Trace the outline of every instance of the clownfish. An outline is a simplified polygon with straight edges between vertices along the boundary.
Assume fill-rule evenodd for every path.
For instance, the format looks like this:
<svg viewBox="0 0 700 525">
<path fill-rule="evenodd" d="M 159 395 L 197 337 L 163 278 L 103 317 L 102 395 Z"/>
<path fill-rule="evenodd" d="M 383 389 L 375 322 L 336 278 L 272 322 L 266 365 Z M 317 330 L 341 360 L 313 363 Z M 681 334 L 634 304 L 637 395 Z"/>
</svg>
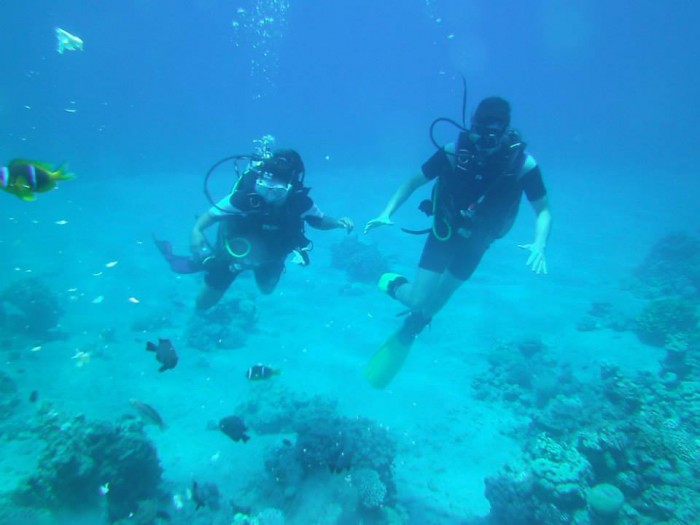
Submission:
<svg viewBox="0 0 700 525">
<path fill-rule="evenodd" d="M 0 189 L 12 194 L 25 201 L 34 201 L 37 193 L 46 192 L 56 187 L 58 181 L 75 179 L 74 174 L 68 173 L 64 164 L 55 169 L 50 164 L 27 160 L 18 159 L 11 161 L 9 165 L 0 167 Z"/>
<path fill-rule="evenodd" d="M 261 364 L 257 364 L 249 368 L 246 373 L 246 378 L 253 381 L 264 380 L 280 374 L 279 370 L 271 368 Z"/>
</svg>

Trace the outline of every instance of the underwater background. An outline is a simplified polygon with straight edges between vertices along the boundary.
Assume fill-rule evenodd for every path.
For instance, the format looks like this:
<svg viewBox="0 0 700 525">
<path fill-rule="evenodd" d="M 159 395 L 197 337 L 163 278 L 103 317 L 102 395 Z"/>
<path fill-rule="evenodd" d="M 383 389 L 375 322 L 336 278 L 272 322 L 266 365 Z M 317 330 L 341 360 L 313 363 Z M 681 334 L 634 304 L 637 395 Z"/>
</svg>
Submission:
<svg viewBox="0 0 700 525">
<path fill-rule="evenodd" d="M 18 157 L 68 166 L 77 177 L 27 203 L 3 191 L 0 201 L 0 524 L 190 523 L 195 524 L 691 524 L 700 511 L 700 260 L 698 116 L 700 7 L 696 2 L 396 0 L 317 1 L 125 0 L 118 2 L 8 0 L 0 8 L 0 166 Z M 500 95 L 512 102 L 513 120 L 542 169 L 554 218 L 546 276 L 533 275 L 516 245 L 532 241 L 534 215 L 524 202 L 514 230 L 490 248 L 476 273 L 418 339 L 402 371 L 386 390 L 373 390 L 362 375 L 367 360 L 398 325 L 401 307 L 376 291 L 376 279 L 387 269 L 412 276 L 424 242 L 393 227 L 362 235 L 363 224 L 380 213 L 393 190 L 435 152 L 427 130 L 437 116 L 462 120 L 462 74 L 467 82 L 467 118 L 485 96 Z M 357 233 L 307 231 L 315 246 L 308 269 L 290 264 L 274 294 L 262 297 L 249 277 L 239 278 L 213 312 L 198 316 L 193 307 L 202 277 L 172 274 L 153 244 L 153 234 L 186 253 L 193 219 L 210 206 L 203 193 L 205 172 L 223 156 L 252 153 L 255 141 L 268 134 L 302 154 L 314 199 L 328 215 L 353 217 Z M 180 356 L 177 368 L 162 373 L 145 344 L 170 338 Z M 429 220 L 415 209 L 428 187 L 394 216 L 399 227 L 423 228 Z M 246 423 L 250 441 L 234 441 L 210 424 L 233 414 Z M 56 52 L 56 26 L 82 38 L 84 50 Z M 234 181 L 232 169 L 216 170 L 208 188 L 223 197 Z M 265 381 L 248 381 L 246 371 L 258 362 L 281 371 Z M 444 123 L 435 129 L 439 144 L 455 140 L 457 130 Z M 146 405 L 165 422 L 158 428 Z"/>
</svg>

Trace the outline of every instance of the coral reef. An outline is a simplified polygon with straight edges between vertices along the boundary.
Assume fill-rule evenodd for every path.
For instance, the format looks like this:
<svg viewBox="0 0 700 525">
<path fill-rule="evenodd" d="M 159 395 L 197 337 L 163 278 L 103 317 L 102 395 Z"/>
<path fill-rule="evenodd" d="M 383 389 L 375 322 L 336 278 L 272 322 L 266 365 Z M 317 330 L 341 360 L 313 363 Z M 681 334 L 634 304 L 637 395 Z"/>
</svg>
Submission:
<svg viewBox="0 0 700 525">
<path fill-rule="evenodd" d="M 297 422 L 318 418 L 331 418 L 336 414 L 337 406 L 336 401 L 318 396 L 308 396 L 302 395 L 288 388 L 282 383 L 268 384 L 254 384 L 251 397 L 237 407 L 236 412 L 242 416 L 250 428 L 261 434 L 287 434 L 295 432 Z"/>
<path fill-rule="evenodd" d="M 561 366 L 551 356 L 545 344 L 537 338 L 530 336 L 517 341 L 496 343 L 489 351 L 487 358 L 490 367 L 486 372 L 477 376 L 473 381 L 472 386 L 476 399 L 503 402 L 520 411 L 535 407 L 542 408 L 558 395 L 571 393 L 578 390 L 578 385 L 569 368 Z"/>
<path fill-rule="evenodd" d="M 37 472 L 15 490 L 15 499 L 22 505 L 43 508 L 76 510 L 98 507 L 104 498 L 109 521 L 115 521 L 136 512 L 141 502 L 158 497 L 162 470 L 159 463 L 156 448 L 146 437 L 141 424 L 137 421 L 125 418 L 115 424 L 107 422 L 89 422 L 81 416 L 70 419 L 63 419 L 52 411 L 44 414 L 39 430 L 46 443 L 46 447 L 40 459 Z"/>
<path fill-rule="evenodd" d="M 0 421 L 4 421 L 6 419 L 12 414 L 19 403 L 18 392 L 17 386 L 13 379 L 6 373 L 0 370 Z"/>
<path fill-rule="evenodd" d="M 322 469 L 336 474 L 352 469 L 367 468 L 375 470 L 387 486 L 393 488 L 392 475 L 392 465 L 396 450 L 396 446 L 384 428 L 365 418 L 350 418 L 337 416 L 333 418 L 314 418 L 297 422 L 296 426 L 297 440 L 294 447 L 297 461 L 301 464 L 303 470 L 307 473 Z"/>
<path fill-rule="evenodd" d="M 587 497 L 587 503 L 592 515 L 597 517 L 607 522 L 611 522 L 616 518 L 622 507 L 625 500 L 624 495 L 620 489 L 614 485 L 607 483 L 602 483 L 592 487 L 588 492 Z"/>
<path fill-rule="evenodd" d="M 368 244 L 360 241 L 357 235 L 352 235 L 344 238 L 341 242 L 336 244 L 331 247 L 331 264 L 333 268 L 345 271 L 348 279 L 354 282 L 372 283 L 376 282 L 383 273 L 389 271 L 389 262 L 379 249 L 375 244 Z"/>
<path fill-rule="evenodd" d="M 677 298 L 665 298 L 652 301 L 646 305 L 637 318 L 635 330 L 641 341 L 654 346 L 662 346 L 672 339 L 691 335 L 697 328 L 698 320 L 695 303 L 687 299 Z"/>
<path fill-rule="evenodd" d="M 578 322 L 578 330 L 634 330 L 642 342 L 665 348 L 658 372 L 642 371 L 626 375 L 618 365 L 601 363 L 598 380 L 579 381 L 568 368 L 547 357 L 546 349 L 520 352 L 516 343 L 501 343 L 490 351 L 488 372 L 477 377 L 473 384 L 476 396 L 485 401 L 501 403 L 530 420 L 529 426 L 517 428 L 525 457 L 506 466 L 497 475 L 486 479 L 486 494 L 492 509 L 485 521 L 490 524 L 539 525 L 569 524 L 582 525 L 677 525 L 697 522 L 700 506 L 700 338 L 697 313 L 700 260 L 700 242 L 685 236 L 670 236 L 656 245 L 637 271 L 634 290 L 648 300 L 633 323 L 608 302 L 593 303 L 586 317 Z M 543 374 L 553 378 L 546 395 L 534 396 L 537 378 Z"/>
<path fill-rule="evenodd" d="M 531 420 L 524 442 L 525 460 L 506 466 L 497 476 L 486 479 L 486 495 L 492 506 L 487 522 L 526 525 L 563 523 L 586 524 L 648 525 L 690 523 L 700 509 L 700 482 L 696 481 L 700 468 L 700 390 L 695 378 L 700 377 L 700 349 L 694 314 L 687 302 L 678 302 L 658 299 L 647 312 L 650 331 L 667 348 L 658 375 L 648 372 L 625 376 L 619 367 L 609 363 L 600 365 L 600 382 L 582 384 L 556 362 L 527 359 L 513 344 L 499 345 L 491 355 L 489 375 L 477 378 L 474 385 L 481 398 L 506 404 Z M 545 370 L 553 377 L 568 375 L 567 383 L 553 386 L 553 395 L 544 397 L 540 406 L 532 402 L 532 379 Z M 523 380 L 523 369 L 530 370 L 530 380 Z M 497 393 L 486 393 L 489 386 L 499 389 Z"/>
<path fill-rule="evenodd" d="M 186 330 L 186 338 L 189 345 L 205 352 L 214 350 L 218 348 L 229 349 L 239 348 L 245 345 L 248 335 L 255 330 L 257 319 L 256 305 L 253 300 L 247 298 L 235 296 L 222 302 L 205 312 L 198 312 L 191 317 Z"/>
<path fill-rule="evenodd" d="M 639 525 L 682 523 L 700 510 L 700 442 L 697 437 L 700 433 L 700 390 L 696 382 L 679 380 L 672 385 L 645 371 L 629 378 L 615 366 L 602 364 L 599 384 L 588 385 L 586 397 L 587 417 L 581 418 L 582 405 L 576 403 L 567 410 L 551 411 L 546 427 L 552 429 L 554 434 L 542 434 L 541 413 L 531 410 L 532 423 L 525 438 L 525 459 L 503 468 L 499 475 L 486 479 L 486 495 L 491 503 L 490 523 L 513 523 L 519 525 L 552 524 L 557 523 Z M 559 395 L 548 406 L 555 404 L 563 396 Z"/>
<path fill-rule="evenodd" d="M 688 336 L 669 337 L 665 345 L 666 356 L 661 363 L 661 379 L 669 386 L 677 385 L 680 380 L 687 379 L 689 375 L 695 372 L 700 372 L 700 333 L 696 332 Z"/>
<path fill-rule="evenodd" d="M 354 471 L 351 476 L 352 484 L 357 490 L 360 503 L 365 509 L 377 509 L 383 506 L 387 493 L 387 488 L 378 473 L 371 469 L 361 468 Z"/>
<path fill-rule="evenodd" d="M 386 523 L 392 513 L 389 509 L 395 502 L 396 491 L 393 475 L 393 463 L 397 448 L 387 429 L 366 418 L 346 417 L 338 414 L 334 402 L 317 396 L 309 397 L 291 391 L 281 386 L 271 386 L 264 389 L 256 389 L 250 399 L 241 405 L 236 410 L 258 434 L 272 434 L 286 436 L 268 453 L 265 463 L 267 483 L 255 485 L 257 490 L 265 493 L 260 498 L 292 515 L 302 512 L 300 504 L 309 492 L 315 491 L 315 498 L 322 489 L 325 499 L 316 511 L 330 514 L 349 523 L 364 519 L 377 524 Z M 333 509 L 340 509 L 338 516 Z"/>
<path fill-rule="evenodd" d="M 696 299 L 700 297 L 700 240 L 683 233 L 675 233 L 661 239 L 655 244 L 634 273 L 636 280 L 631 287 L 642 296 L 651 299 L 670 296 L 677 296 Z"/>
<path fill-rule="evenodd" d="M 266 469 L 271 479 L 290 497 L 294 496 L 296 489 L 304 478 L 319 473 L 330 474 L 349 474 L 371 470 L 383 486 L 384 496 L 391 497 L 395 492 L 393 477 L 393 462 L 397 447 L 386 430 L 370 420 L 361 418 L 348 418 L 337 415 L 331 418 L 311 418 L 295 422 L 296 442 L 290 445 L 283 444 L 271 453 L 266 462 Z"/>
<path fill-rule="evenodd" d="M 618 310 L 609 302 L 603 301 L 596 301 L 591 303 L 590 307 L 586 315 L 579 319 L 576 326 L 577 330 L 583 332 L 589 332 L 604 329 L 609 329 L 619 332 L 633 330 L 635 325 L 635 320 L 632 316 Z"/>
<path fill-rule="evenodd" d="M 5 302 L 4 315 L 4 320 L 0 326 L 7 332 L 45 340 L 57 337 L 57 328 L 63 311 L 60 305 L 58 298 L 40 279 L 33 277 L 27 277 L 15 281 L 6 287 L 0 294 L 0 301 Z"/>
</svg>

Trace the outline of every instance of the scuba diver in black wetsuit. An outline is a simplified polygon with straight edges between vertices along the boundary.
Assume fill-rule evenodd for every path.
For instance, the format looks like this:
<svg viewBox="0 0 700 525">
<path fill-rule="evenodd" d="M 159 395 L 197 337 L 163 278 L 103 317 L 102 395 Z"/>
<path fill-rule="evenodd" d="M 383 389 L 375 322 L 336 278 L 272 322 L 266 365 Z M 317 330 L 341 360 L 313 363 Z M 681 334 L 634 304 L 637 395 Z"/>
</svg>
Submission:
<svg viewBox="0 0 700 525">
<path fill-rule="evenodd" d="M 214 205 L 197 219 L 190 235 L 190 246 L 193 256 L 189 257 L 173 255 L 169 242 L 156 240 L 158 247 L 174 271 L 181 273 L 205 272 L 205 284 L 196 301 L 197 310 L 206 310 L 218 302 L 241 271 L 252 270 L 258 287 L 263 294 L 269 294 L 274 290 L 284 270 L 286 257 L 294 251 L 304 266 L 309 263 L 308 253 L 311 243 L 304 235 L 304 224 L 324 231 L 343 227 L 350 233 L 355 225 L 348 217 L 338 219 L 325 215 L 309 196 L 310 188 L 304 186 L 305 169 L 300 155 L 295 150 L 279 149 L 264 157 L 235 156 L 224 159 L 214 166 L 208 175 L 220 164 L 228 160 L 250 159 L 250 165 L 240 176 L 230 194 Z M 204 231 L 215 224 L 219 225 L 216 243 L 211 248 Z"/>
<path fill-rule="evenodd" d="M 453 293 L 472 275 L 490 244 L 507 233 L 515 221 L 522 193 L 526 195 L 536 215 L 535 237 L 532 243 L 520 245 L 530 253 L 526 264 L 537 274 L 548 273 L 544 252 L 551 225 L 551 214 L 540 170 L 532 156 L 528 154 L 518 132 L 510 128 L 510 107 L 507 101 L 499 97 L 485 98 L 478 106 L 469 129 L 462 128 L 457 141 L 440 148 L 422 167 L 421 172 L 406 180 L 393 195 L 381 214 L 366 224 L 365 234 L 376 227 L 393 224 L 391 217 L 416 190 L 431 181 L 435 181 L 430 201 L 421 202 L 421 209 L 432 216 L 433 220 L 413 282 L 398 274 L 384 274 L 379 281 L 379 288 L 410 309 L 401 329 L 388 340 L 370 362 L 366 371 L 368 380 L 376 387 L 382 388 L 388 384 L 400 368 L 414 339 L 449 300 Z"/>
</svg>

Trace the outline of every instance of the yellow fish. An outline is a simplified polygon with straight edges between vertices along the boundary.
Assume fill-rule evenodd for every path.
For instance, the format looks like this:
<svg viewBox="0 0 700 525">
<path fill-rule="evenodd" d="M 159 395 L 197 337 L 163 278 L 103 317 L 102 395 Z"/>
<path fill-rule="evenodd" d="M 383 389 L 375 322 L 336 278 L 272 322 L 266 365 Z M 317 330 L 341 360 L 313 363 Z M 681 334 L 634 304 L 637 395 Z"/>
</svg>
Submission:
<svg viewBox="0 0 700 525">
<path fill-rule="evenodd" d="M 15 195 L 25 201 L 35 200 L 35 193 L 42 193 L 53 189 L 58 181 L 74 179 L 74 174 L 68 173 L 64 164 L 56 168 L 46 163 L 20 159 L 15 159 L 7 166 L 0 167 L 0 189 Z"/>
</svg>

